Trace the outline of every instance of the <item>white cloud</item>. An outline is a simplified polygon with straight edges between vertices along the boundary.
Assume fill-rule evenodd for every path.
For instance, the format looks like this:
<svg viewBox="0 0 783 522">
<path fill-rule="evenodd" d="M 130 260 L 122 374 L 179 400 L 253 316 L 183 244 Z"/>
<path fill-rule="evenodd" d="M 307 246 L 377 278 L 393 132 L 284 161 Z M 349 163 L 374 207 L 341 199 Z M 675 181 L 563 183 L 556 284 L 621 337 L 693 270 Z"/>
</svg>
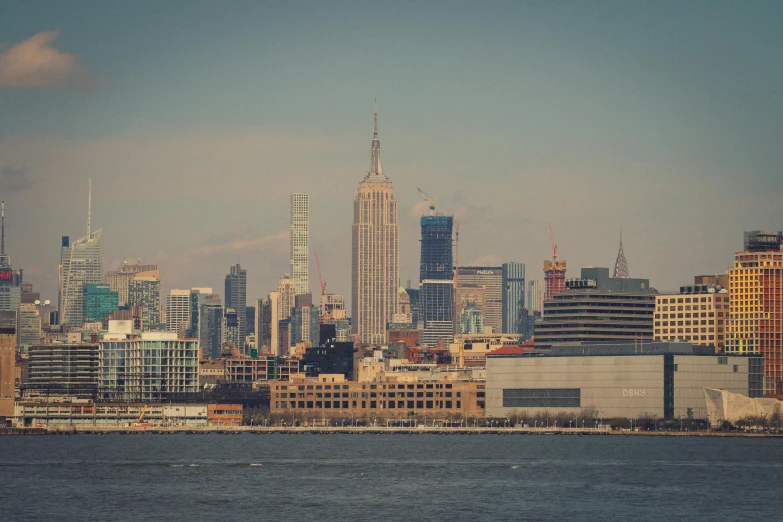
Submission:
<svg viewBox="0 0 783 522">
<path fill-rule="evenodd" d="M 61 51 L 53 45 L 59 34 L 56 30 L 38 33 L 28 39 L 18 43 L 0 55 L 0 89 L 29 89 L 62 86 L 89 88 L 95 85 L 95 80 L 92 74 L 81 67 L 76 56 Z"/>
</svg>

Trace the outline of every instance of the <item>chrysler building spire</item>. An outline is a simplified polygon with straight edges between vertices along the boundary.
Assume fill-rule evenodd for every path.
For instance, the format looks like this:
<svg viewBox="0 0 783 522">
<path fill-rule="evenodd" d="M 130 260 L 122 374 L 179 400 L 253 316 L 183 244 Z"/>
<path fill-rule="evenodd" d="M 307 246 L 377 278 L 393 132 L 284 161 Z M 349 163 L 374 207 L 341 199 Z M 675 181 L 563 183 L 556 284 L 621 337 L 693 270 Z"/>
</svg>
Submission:
<svg viewBox="0 0 783 522">
<path fill-rule="evenodd" d="M 613 276 L 615 278 L 620 278 L 627 279 L 630 277 L 627 263 L 626 259 L 624 255 L 622 239 L 622 230 L 620 233 L 620 243 Z"/>
</svg>

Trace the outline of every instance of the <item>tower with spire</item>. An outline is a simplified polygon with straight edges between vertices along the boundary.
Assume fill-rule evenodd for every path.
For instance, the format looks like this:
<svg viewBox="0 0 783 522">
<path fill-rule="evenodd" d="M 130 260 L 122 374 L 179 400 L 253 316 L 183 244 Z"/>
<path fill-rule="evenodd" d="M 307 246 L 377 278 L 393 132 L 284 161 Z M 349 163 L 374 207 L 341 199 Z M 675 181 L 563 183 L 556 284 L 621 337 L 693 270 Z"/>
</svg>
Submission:
<svg viewBox="0 0 783 522">
<path fill-rule="evenodd" d="M 103 284 L 103 266 L 102 229 L 93 231 L 91 224 L 91 180 L 90 178 L 88 192 L 87 235 L 71 243 L 69 236 L 62 236 L 61 251 L 61 259 L 59 269 L 59 287 L 58 304 L 60 325 L 82 326 L 84 317 L 84 291 L 87 284 Z"/>
<path fill-rule="evenodd" d="M 359 184 L 354 203 L 354 217 L 352 229 L 352 325 L 353 333 L 362 343 L 379 345 L 386 343 L 386 326 L 396 312 L 398 300 L 399 265 L 398 211 L 391 180 L 383 173 L 378 129 L 377 102 L 375 106 L 370 168 Z"/>
<path fill-rule="evenodd" d="M 616 260 L 613 277 L 623 279 L 630 279 L 629 273 L 628 266 L 626 259 L 624 255 L 622 237 L 622 229 L 620 235 L 620 242 L 619 249 Z"/>
</svg>

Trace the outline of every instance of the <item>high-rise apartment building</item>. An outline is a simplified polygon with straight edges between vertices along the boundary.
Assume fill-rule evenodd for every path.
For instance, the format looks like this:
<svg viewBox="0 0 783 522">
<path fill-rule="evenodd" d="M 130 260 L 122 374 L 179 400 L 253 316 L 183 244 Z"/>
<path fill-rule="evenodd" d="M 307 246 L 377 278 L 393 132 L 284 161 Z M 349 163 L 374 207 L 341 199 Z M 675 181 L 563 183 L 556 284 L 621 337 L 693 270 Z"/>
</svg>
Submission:
<svg viewBox="0 0 783 522">
<path fill-rule="evenodd" d="M 255 331 L 256 347 L 259 353 L 269 353 L 271 344 L 271 300 L 267 298 L 265 299 L 259 299 L 256 301 L 254 318 L 255 324 Z"/>
<path fill-rule="evenodd" d="M 35 304 L 21 304 L 19 307 L 17 329 L 17 343 L 19 347 L 28 346 L 40 342 L 42 334 L 41 325 L 41 319 L 39 311 Z"/>
<path fill-rule="evenodd" d="M 195 287 L 190 289 L 190 300 L 189 304 L 190 318 L 189 324 L 186 332 L 185 337 L 192 339 L 200 338 L 200 319 L 201 307 L 206 301 L 207 297 L 213 295 L 213 290 L 209 287 Z"/>
<path fill-rule="evenodd" d="M 295 306 L 292 310 L 290 325 L 290 345 L 292 348 L 301 343 L 308 343 L 312 346 L 318 346 L 319 336 L 319 321 L 317 308 L 312 305 L 312 294 L 303 294 L 297 296 Z"/>
<path fill-rule="evenodd" d="M 309 194 L 293 193 L 290 198 L 290 266 L 295 288 L 296 295 L 309 293 Z"/>
<path fill-rule="evenodd" d="M 242 354 L 244 352 L 242 347 L 244 343 L 240 338 L 240 323 L 238 315 L 235 309 L 228 307 L 224 308 L 222 332 L 223 332 L 223 345 L 230 344 L 239 349 Z"/>
<path fill-rule="evenodd" d="M 280 332 L 281 314 L 282 309 L 280 292 L 276 291 L 274 292 L 270 292 L 269 297 L 270 321 L 270 334 L 269 353 L 276 356 L 280 356 L 282 353 L 282 344 Z"/>
<path fill-rule="evenodd" d="M 107 272 L 106 277 L 106 282 L 112 291 L 118 292 L 118 298 L 119 306 L 128 306 L 128 291 L 129 283 L 135 274 L 158 270 L 158 264 L 141 264 L 140 259 L 133 262 L 126 260 L 115 270 Z"/>
<path fill-rule="evenodd" d="M 352 331 L 362 343 L 379 345 L 386 343 L 386 325 L 393 317 L 397 310 L 399 278 L 399 253 L 398 210 L 391 181 L 383 174 L 376 110 L 373 131 L 370 167 L 368 173 L 359 184 L 354 204 L 354 214 L 352 232 Z"/>
<path fill-rule="evenodd" d="M 654 321 L 654 340 L 686 340 L 696 344 L 712 346 L 716 353 L 724 351 L 725 337 L 725 323 L 729 314 L 729 298 L 728 291 L 717 285 L 689 285 L 680 287 L 679 294 L 656 295 L 656 301 Z"/>
<path fill-rule="evenodd" d="M 288 274 L 284 274 L 278 282 L 277 292 L 278 320 L 285 320 L 290 317 L 292 308 L 295 306 L 295 298 L 296 296 L 294 279 Z"/>
<path fill-rule="evenodd" d="M 527 309 L 540 312 L 543 311 L 543 303 L 545 290 L 543 281 L 537 280 L 533 280 L 528 283 L 529 285 L 527 297 Z"/>
<path fill-rule="evenodd" d="M 247 302 L 246 289 L 246 270 L 241 268 L 240 264 L 235 264 L 230 267 L 230 273 L 226 275 L 225 282 L 225 308 L 232 308 L 236 313 L 238 325 L 238 337 L 235 346 L 243 352 L 246 333 L 246 306 Z"/>
<path fill-rule="evenodd" d="M 182 338 L 186 337 L 189 328 L 191 324 L 191 290 L 183 289 L 171 289 L 167 297 L 166 310 L 166 327 L 168 331 L 177 333 L 178 337 Z"/>
<path fill-rule="evenodd" d="M 511 262 L 502 264 L 502 286 L 503 290 L 502 299 L 502 333 L 519 334 L 523 317 L 523 311 L 525 307 L 525 265 L 520 263 Z"/>
<path fill-rule="evenodd" d="M 223 338 L 223 307 L 220 295 L 214 294 L 210 294 L 205 296 L 199 307 L 198 332 L 199 346 L 204 357 L 214 359 L 218 358 L 221 350 Z"/>
<path fill-rule="evenodd" d="M 421 312 L 424 324 L 420 339 L 423 344 L 436 345 L 441 338 L 447 345 L 453 341 L 454 325 L 454 298 L 452 233 L 454 221 L 453 216 L 431 215 L 421 217 L 420 297 L 421 301 Z"/>
<path fill-rule="evenodd" d="M 485 290 L 485 313 L 483 323 L 485 327 L 489 326 L 493 329 L 492 333 L 501 333 L 502 327 L 502 309 L 503 287 L 503 278 L 502 267 L 494 267 L 460 266 L 458 270 L 458 279 L 460 287 L 464 285 L 483 286 Z"/>
<path fill-rule="evenodd" d="M 129 283 L 128 302 L 131 307 L 138 306 L 141 311 L 141 322 L 140 329 L 144 331 L 151 331 L 159 329 L 161 321 L 161 300 L 162 302 L 161 290 L 160 272 L 156 270 L 135 274 Z"/>
<path fill-rule="evenodd" d="M 759 354 L 764 356 L 765 395 L 783 395 L 783 253 L 781 249 L 783 233 L 746 232 L 745 245 L 746 250 L 735 254 L 733 267 L 729 272 L 729 315 L 725 348 L 726 354 Z"/>
</svg>

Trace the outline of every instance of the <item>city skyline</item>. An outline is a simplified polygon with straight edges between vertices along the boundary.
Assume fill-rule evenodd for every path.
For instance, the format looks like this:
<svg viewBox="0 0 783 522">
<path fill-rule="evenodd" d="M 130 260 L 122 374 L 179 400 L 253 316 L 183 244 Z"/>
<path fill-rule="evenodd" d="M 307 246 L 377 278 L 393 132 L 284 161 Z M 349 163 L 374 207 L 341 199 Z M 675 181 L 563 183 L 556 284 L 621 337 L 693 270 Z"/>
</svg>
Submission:
<svg viewBox="0 0 783 522">
<path fill-rule="evenodd" d="M 781 47 L 779 5 L 760 2 L 751 10 L 732 5 L 680 4 L 554 8 L 543 6 L 464 7 L 448 13 L 434 7 L 345 7 L 301 17 L 299 6 L 248 9 L 244 23 L 228 10 L 225 21 L 209 20 L 214 7 L 164 8 L 145 34 L 122 20 L 125 13 L 95 6 L 95 16 L 107 22 L 87 27 L 63 5 L 34 14 L 31 6 L 13 5 L 0 24 L 4 45 L 0 51 L 0 109 L 8 116 L 0 125 L 0 193 L 7 204 L 6 251 L 46 300 L 57 301 L 56 244 L 61 236 L 81 237 L 85 185 L 91 176 L 95 184 L 94 223 L 104 230 L 104 268 L 112 269 L 131 255 L 160 266 L 163 288 L 220 287 L 225 268 L 238 262 L 248 269 L 248 299 L 266 296 L 288 264 L 288 195 L 298 191 L 312 194 L 310 246 L 319 252 L 329 289 L 350 297 L 350 200 L 363 170 L 369 103 L 377 95 L 384 113 L 387 170 L 391 172 L 400 209 L 400 281 L 418 278 L 418 219 L 427 212 L 415 189 L 419 185 L 461 222 L 461 264 L 497 266 L 511 260 L 526 264 L 528 279 L 542 279 L 541 261 L 550 257 L 546 225 L 551 220 L 560 252 L 575 274 L 581 266 L 612 266 L 617 252 L 616 232 L 621 225 L 633 275 L 648 277 L 660 291 L 673 291 L 697 273 L 722 273 L 731 266 L 739 232 L 753 228 L 780 229 L 783 208 L 775 196 L 779 188 L 781 96 L 767 87 L 780 83 L 779 59 L 767 50 Z M 49 77 L 12 69 L 8 58 L 24 49 L 71 67 Z M 366 46 L 365 21 L 380 16 L 386 21 L 374 34 L 376 45 Z M 205 23 L 213 39 L 198 43 L 184 28 Z M 159 57 L 143 42 L 167 39 L 174 43 Z M 128 191 L 128 179 L 159 190 Z M 317 14 L 334 23 L 327 33 L 316 24 Z M 125 38 L 104 38 L 106 27 Z M 180 234 L 149 234 L 150 230 L 184 231 Z M 235 59 L 221 65 L 220 57 L 228 53 Z M 714 212 L 715 201 L 731 202 Z M 227 84 L 201 78 L 230 78 Z M 203 65 L 185 58 L 198 54 Z M 401 34 L 411 43 L 398 47 Z"/>
</svg>

